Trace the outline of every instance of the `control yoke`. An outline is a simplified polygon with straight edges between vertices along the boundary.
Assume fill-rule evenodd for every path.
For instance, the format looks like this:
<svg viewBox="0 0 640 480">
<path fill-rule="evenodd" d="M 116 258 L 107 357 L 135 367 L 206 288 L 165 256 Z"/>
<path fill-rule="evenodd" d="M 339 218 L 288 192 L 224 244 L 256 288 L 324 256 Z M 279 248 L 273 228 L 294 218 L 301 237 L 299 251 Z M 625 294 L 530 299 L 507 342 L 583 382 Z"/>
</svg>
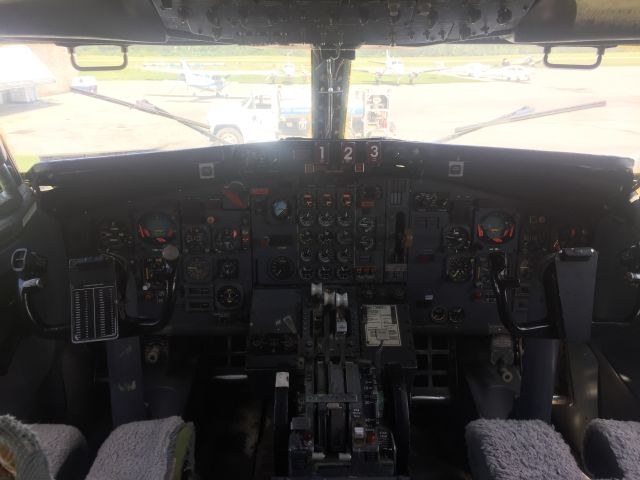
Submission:
<svg viewBox="0 0 640 480">
<path fill-rule="evenodd" d="M 500 319 L 509 333 L 515 337 L 560 338 L 570 341 L 583 342 L 590 339 L 598 253 L 591 247 L 566 248 L 545 258 L 542 263 L 542 279 L 547 307 L 547 316 L 539 320 L 523 323 L 516 323 L 511 315 L 512 309 L 510 299 L 514 290 L 520 287 L 518 280 L 507 276 L 505 254 L 499 251 L 491 252 L 489 256 L 491 282 L 496 298 L 496 304 Z"/>
<path fill-rule="evenodd" d="M 27 248 L 19 248 L 14 251 L 11 258 L 11 266 L 17 277 L 18 293 L 22 310 L 34 327 L 37 335 L 47 338 L 70 338 L 75 343 L 81 343 L 114 339 L 120 336 L 128 336 L 159 331 L 168 323 L 173 312 L 176 280 L 177 262 L 180 253 L 174 245 L 167 245 L 162 252 L 162 257 L 165 263 L 164 300 L 161 313 L 155 318 L 131 316 L 126 313 L 126 288 L 128 280 L 136 276 L 131 275 L 129 262 L 116 255 L 107 253 L 94 257 L 73 258 L 69 260 L 69 272 L 71 307 L 71 322 L 54 324 L 45 322 L 34 305 L 34 297 L 46 287 L 44 279 L 47 269 L 47 261 L 45 257 Z"/>
</svg>

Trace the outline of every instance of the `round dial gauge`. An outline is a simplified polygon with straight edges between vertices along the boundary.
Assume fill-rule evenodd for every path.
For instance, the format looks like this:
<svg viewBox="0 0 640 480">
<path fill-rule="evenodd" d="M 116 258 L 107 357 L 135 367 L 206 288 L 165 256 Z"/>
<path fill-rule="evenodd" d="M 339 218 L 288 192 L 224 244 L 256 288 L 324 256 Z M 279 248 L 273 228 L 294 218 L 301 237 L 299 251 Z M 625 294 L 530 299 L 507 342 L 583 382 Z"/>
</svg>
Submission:
<svg viewBox="0 0 640 480">
<path fill-rule="evenodd" d="M 286 280 L 292 276 L 295 272 L 295 266 L 293 261 L 288 257 L 283 256 L 279 256 L 270 260 L 268 268 L 269 269 L 269 273 L 274 279 L 282 281 L 282 280 Z"/>
<path fill-rule="evenodd" d="M 362 231 L 366 233 L 370 233 L 374 230 L 376 225 L 375 218 L 370 216 L 364 216 L 359 220 L 358 224 L 358 228 Z"/>
<path fill-rule="evenodd" d="M 313 249 L 309 248 L 303 248 L 300 252 L 300 258 L 304 263 L 312 261 L 314 257 L 314 253 Z"/>
<path fill-rule="evenodd" d="M 336 274 L 337 278 L 341 280 L 348 280 L 351 276 L 351 267 L 346 265 L 340 265 L 337 267 Z"/>
<path fill-rule="evenodd" d="M 318 253 L 318 260 L 322 263 L 328 263 L 332 262 L 335 256 L 335 251 L 331 248 L 322 248 Z"/>
<path fill-rule="evenodd" d="M 337 253 L 337 258 L 339 262 L 344 263 L 349 263 L 352 259 L 352 249 L 350 248 L 341 248 Z"/>
<path fill-rule="evenodd" d="M 283 220 L 289 217 L 291 212 L 290 211 L 290 206 L 288 201 L 282 199 L 278 199 L 272 203 L 272 213 L 275 218 L 279 220 Z"/>
<path fill-rule="evenodd" d="M 352 215 L 350 211 L 346 210 L 338 214 L 337 218 L 337 222 L 340 226 L 344 227 L 348 227 L 352 225 L 353 221 Z"/>
<path fill-rule="evenodd" d="M 452 225 L 445 230 L 443 238 L 443 242 L 447 250 L 460 251 L 466 250 L 469 246 L 470 242 L 468 231 L 464 227 Z"/>
<path fill-rule="evenodd" d="M 314 238 L 312 232 L 308 230 L 304 230 L 299 233 L 299 240 L 300 244 L 305 245 L 309 245 L 313 242 Z"/>
<path fill-rule="evenodd" d="M 351 232 L 347 230 L 343 230 L 338 232 L 336 237 L 339 244 L 342 245 L 351 245 L 353 242 L 353 236 Z"/>
<path fill-rule="evenodd" d="M 449 280 L 458 283 L 467 282 L 473 277 L 473 261 L 471 257 L 466 255 L 452 255 L 447 258 L 446 263 L 446 273 Z"/>
<path fill-rule="evenodd" d="M 188 258 L 185 262 L 185 275 L 187 280 L 193 282 L 204 282 L 210 279 L 210 266 L 209 261 L 205 258 L 197 256 Z"/>
<path fill-rule="evenodd" d="M 318 235 L 318 240 L 321 246 L 322 245 L 330 245 L 333 241 L 333 235 L 331 231 L 325 230 L 321 231 Z"/>
<path fill-rule="evenodd" d="M 236 308 L 241 305 L 242 301 L 242 294 L 238 286 L 231 285 L 224 285 L 217 290 L 216 295 L 216 301 L 222 308 L 227 309 L 231 309 Z"/>
<path fill-rule="evenodd" d="M 220 278 L 237 278 L 239 269 L 238 261 L 234 259 L 230 259 L 226 260 L 218 260 L 218 270 Z"/>
<path fill-rule="evenodd" d="M 330 280 L 333 276 L 333 274 L 332 267 L 328 265 L 321 265 L 318 269 L 318 277 L 322 280 Z"/>
<path fill-rule="evenodd" d="M 302 265 L 299 271 L 300 278 L 304 280 L 309 280 L 313 279 L 313 277 L 314 271 L 312 267 L 308 265 Z"/>
<path fill-rule="evenodd" d="M 322 212 L 318 217 L 318 224 L 323 227 L 328 227 L 332 225 L 334 221 L 334 218 L 332 214 L 328 212 Z"/>
<path fill-rule="evenodd" d="M 125 223 L 115 220 L 105 220 L 98 226 L 98 241 L 100 249 L 107 251 L 115 251 L 130 248 L 133 244 L 133 237 L 129 228 Z"/>
<path fill-rule="evenodd" d="M 363 235 L 359 240 L 358 242 L 358 246 L 361 250 L 365 251 L 369 251 L 373 249 L 375 245 L 375 239 L 372 237 L 367 235 Z"/>
<path fill-rule="evenodd" d="M 506 213 L 502 212 L 491 212 L 483 217 L 477 225 L 477 234 L 479 238 L 488 243 L 501 244 L 511 240 L 515 234 L 515 221 L 513 217 Z"/>
<path fill-rule="evenodd" d="M 298 217 L 299 224 L 304 227 L 311 227 L 313 224 L 315 219 L 313 213 L 312 213 L 308 211 L 303 211 L 305 212 L 300 213 Z"/>
<path fill-rule="evenodd" d="M 148 243 L 159 245 L 170 243 L 174 241 L 177 233 L 177 228 L 176 224 L 170 215 L 160 212 L 151 212 L 143 215 L 140 220 L 137 227 L 138 234 L 141 239 Z"/>
<path fill-rule="evenodd" d="M 208 227 L 199 225 L 195 225 L 191 226 L 184 227 L 182 234 L 185 251 L 189 252 L 190 251 L 196 252 L 197 251 L 208 251 L 210 242 L 210 233 Z"/>
<path fill-rule="evenodd" d="M 237 229 L 229 228 L 218 229 L 215 233 L 215 246 L 218 251 L 230 252 L 238 249 L 240 245 L 240 233 Z"/>
</svg>

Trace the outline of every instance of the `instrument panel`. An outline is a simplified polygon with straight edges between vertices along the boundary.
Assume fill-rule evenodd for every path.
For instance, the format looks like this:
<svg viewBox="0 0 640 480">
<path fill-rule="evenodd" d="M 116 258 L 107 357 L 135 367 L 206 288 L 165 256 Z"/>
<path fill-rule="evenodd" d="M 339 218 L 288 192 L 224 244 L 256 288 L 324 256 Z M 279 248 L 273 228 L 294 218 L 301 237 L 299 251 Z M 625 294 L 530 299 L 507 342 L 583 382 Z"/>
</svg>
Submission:
<svg viewBox="0 0 640 480">
<path fill-rule="evenodd" d="M 381 142 L 306 142 L 293 145 L 287 155 L 296 169 L 283 174 L 282 154 L 255 145 L 236 148 L 229 157 L 234 166 L 233 174 L 223 175 L 203 185 L 100 207 L 65 220 L 70 256 L 107 252 L 118 254 L 132 266 L 137 301 L 126 307 L 138 315 L 154 316 L 165 300 L 162 286 L 168 270 L 160 252 L 168 244 L 179 249 L 176 304 L 171 331 L 178 332 L 181 325 L 197 325 L 218 328 L 247 324 L 253 289 L 304 288 L 319 282 L 339 288 L 355 287 L 360 301 L 408 304 L 414 327 L 436 331 L 484 334 L 501 329 L 489 276 L 488 254 L 497 250 L 504 254 L 509 275 L 521 281 L 512 303 L 516 320 L 539 319 L 545 308 L 544 293 L 536 270 L 546 256 L 566 246 L 586 246 L 592 243 L 595 221 L 589 213 L 571 213 L 518 200 L 486 188 L 473 188 L 454 181 L 465 171 L 463 162 L 449 161 L 450 180 L 436 179 L 407 168 L 417 158 L 416 150 L 406 149 L 407 158 L 397 154 L 391 159 L 396 170 L 389 176 L 377 168 L 386 160 Z"/>
</svg>

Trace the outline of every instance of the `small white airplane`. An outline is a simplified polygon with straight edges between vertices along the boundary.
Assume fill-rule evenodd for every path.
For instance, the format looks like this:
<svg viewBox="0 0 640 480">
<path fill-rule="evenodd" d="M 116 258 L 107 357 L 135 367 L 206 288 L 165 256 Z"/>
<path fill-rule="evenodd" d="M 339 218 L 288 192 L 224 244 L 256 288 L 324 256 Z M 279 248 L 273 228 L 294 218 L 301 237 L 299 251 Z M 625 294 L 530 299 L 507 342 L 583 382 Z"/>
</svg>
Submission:
<svg viewBox="0 0 640 480">
<path fill-rule="evenodd" d="M 399 85 L 403 77 L 407 78 L 410 84 L 414 84 L 418 76 L 423 73 L 440 71 L 446 67 L 440 66 L 421 68 L 406 68 L 403 62 L 393 58 L 387 49 L 385 62 L 375 61 L 371 61 L 371 63 L 381 64 L 381 67 L 371 68 L 355 68 L 354 70 L 373 74 L 375 78 L 376 84 L 380 84 L 384 77 L 395 77 L 396 83 Z"/>
<path fill-rule="evenodd" d="M 195 69 L 190 66 L 186 60 L 181 60 L 179 69 L 168 64 L 144 64 L 143 69 L 150 71 L 176 74 L 184 81 L 187 86 L 192 88 L 211 92 L 220 97 L 223 91 L 228 85 L 227 78 L 234 76 L 242 76 L 246 75 L 257 76 L 264 76 L 267 81 L 275 83 L 278 78 L 283 78 L 285 83 L 296 77 L 308 75 L 308 73 L 303 73 L 296 72 L 296 67 L 294 63 L 290 62 L 285 63 L 282 67 L 270 70 L 225 70 Z"/>
</svg>

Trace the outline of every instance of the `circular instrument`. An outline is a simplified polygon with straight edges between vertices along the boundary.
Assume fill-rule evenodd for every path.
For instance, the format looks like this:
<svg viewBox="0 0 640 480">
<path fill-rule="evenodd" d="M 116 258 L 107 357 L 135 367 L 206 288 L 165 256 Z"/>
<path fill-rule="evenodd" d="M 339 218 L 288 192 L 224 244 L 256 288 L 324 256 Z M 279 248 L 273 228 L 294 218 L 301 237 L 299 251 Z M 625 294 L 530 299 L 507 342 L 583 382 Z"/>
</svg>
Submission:
<svg viewBox="0 0 640 480">
<path fill-rule="evenodd" d="M 358 246 L 360 250 L 365 251 L 369 251 L 373 249 L 375 245 L 375 240 L 373 237 L 366 235 L 362 235 L 358 241 Z"/>
<path fill-rule="evenodd" d="M 322 212 L 318 217 L 318 224 L 323 227 L 329 227 L 333 224 L 334 220 L 334 218 L 332 214 L 328 212 Z"/>
<path fill-rule="evenodd" d="M 290 206 L 288 201 L 282 199 L 278 199 L 273 202 L 271 207 L 272 209 L 272 213 L 275 218 L 279 220 L 285 220 L 290 216 L 291 212 Z"/>
<path fill-rule="evenodd" d="M 314 214 L 308 211 L 304 211 L 299 214 L 298 218 L 299 224 L 303 227 L 311 227 L 313 224 L 315 219 Z"/>
<path fill-rule="evenodd" d="M 510 241 L 515 235 L 515 221 L 513 217 L 507 213 L 496 211 L 483 216 L 477 226 L 477 234 L 480 239 L 488 243 L 501 244 Z"/>
<path fill-rule="evenodd" d="M 359 220 L 358 224 L 358 228 L 362 231 L 366 233 L 370 233 L 371 232 L 375 229 L 376 223 L 375 218 L 370 216 L 364 216 Z"/>
<path fill-rule="evenodd" d="M 322 245 L 330 245 L 333 241 L 334 237 L 332 232 L 327 230 L 322 230 L 318 235 L 318 242 Z"/>
<path fill-rule="evenodd" d="M 210 232 L 208 227 L 203 225 L 193 225 L 184 227 L 182 233 L 184 248 L 186 252 L 197 252 L 208 251 L 210 247 Z"/>
<path fill-rule="evenodd" d="M 170 215 L 162 212 L 151 212 L 145 214 L 141 217 L 137 227 L 138 236 L 147 243 L 158 245 L 163 245 L 174 241 L 177 233 L 177 227 L 175 222 Z"/>
<path fill-rule="evenodd" d="M 353 244 L 353 236 L 351 232 L 347 230 L 343 230 L 338 232 L 336 238 L 338 243 L 341 245 L 347 246 Z"/>
<path fill-rule="evenodd" d="M 224 285 L 217 290 L 216 295 L 216 301 L 222 308 L 227 309 L 232 309 L 237 307 L 241 305 L 242 301 L 242 294 L 238 286 L 231 285 Z"/>
<path fill-rule="evenodd" d="M 300 258 L 303 262 L 307 263 L 312 261 L 314 257 L 314 253 L 313 249 L 309 248 L 303 248 L 300 252 Z"/>
<path fill-rule="evenodd" d="M 469 232 L 463 227 L 454 225 L 450 225 L 445 231 L 443 237 L 443 242 L 447 250 L 457 251 L 455 252 L 466 250 L 470 244 Z"/>
<path fill-rule="evenodd" d="M 322 248 L 318 253 L 318 259 L 321 263 L 325 263 L 326 264 L 332 262 L 335 257 L 335 251 L 331 248 Z"/>
<path fill-rule="evenodd" d="M 346 211 L 343 211 L 337 215 L 337 224 L 343 227 L 348 227 L 352 225 L 353 221 L 352 215 L 350 211 L 348 210 L 344 210 Z"/>
<path fill-rule="evenodd" d="M 473 276 L 473 258 L 467 255 L 452 255 L 446 258 L 446 275 L 452 282 L 459 283 L 470 281 Z"/>
<path fill-rule="evenodd" d="M 298 238 L 301 245 L 309 245 L 313 243 L 314 239 L 313 233 L 309 230 L 304 230 L 299 233 Z"/>
<path fill-rule="evenodd" d="M 278 256 L 270 260 L 268 267 L 269 274 L 275 279 L 281 281 L 289 279 L 295 272 L 295 266 L 293 261 L 289 257 L 283 256 Z"/>
<path fill-rule="evenodd" d="M 215 246 L 218 251 L 229 252 L 233 251 L 238 249 L 240 245 L 240 233 L 237 229 L 229 228 L 224 228 L 216 230 L 215 235 Z"/>
<path fill-rule="evenodd" d="M 187 281 L 194 282 L 204 282 L 209 280 L 211 276 L 210 263 L 206 258 L 198 256 L 194 256 L 186 259 L 185 262 L 185 276 Z"/>
</svg>

